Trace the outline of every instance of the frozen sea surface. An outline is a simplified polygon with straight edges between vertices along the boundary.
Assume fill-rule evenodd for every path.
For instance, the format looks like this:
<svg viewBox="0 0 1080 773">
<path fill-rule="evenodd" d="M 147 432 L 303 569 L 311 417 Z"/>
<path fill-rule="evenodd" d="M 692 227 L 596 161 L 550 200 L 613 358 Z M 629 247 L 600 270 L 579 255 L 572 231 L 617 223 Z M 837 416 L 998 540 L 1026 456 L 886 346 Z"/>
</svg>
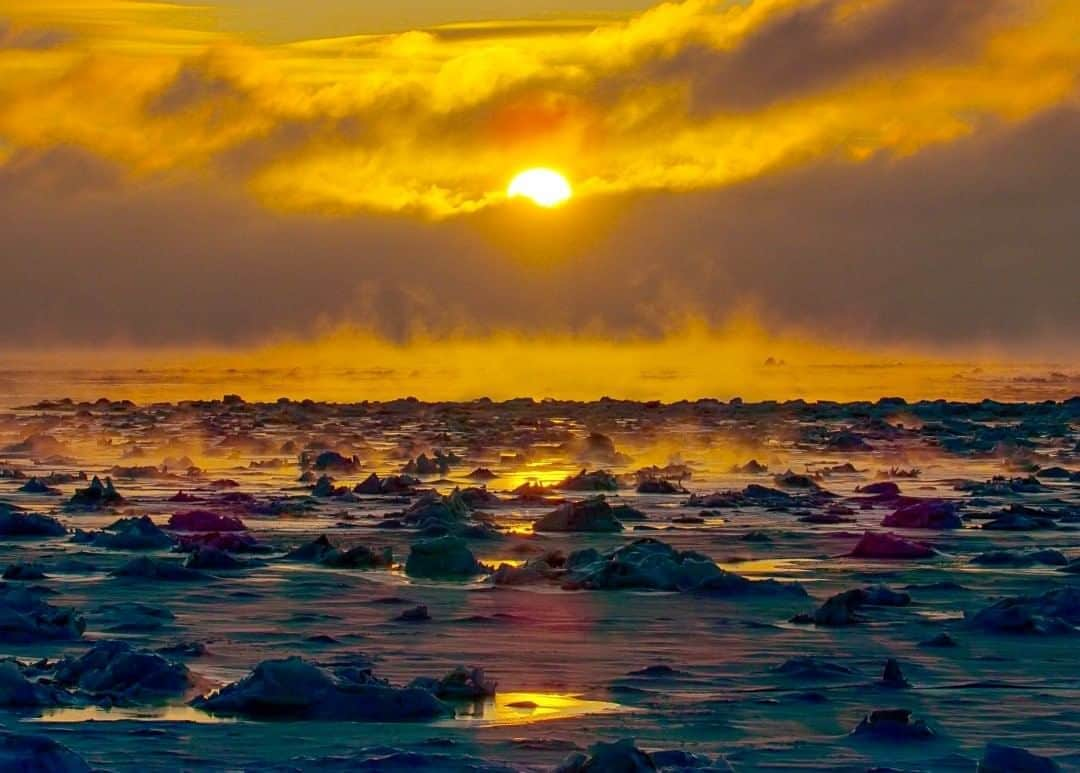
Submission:
<svg viewBox="0 0 1080 773">
<path fill-rule="evenodd" d="M 57 705 L 0 707 L 0 722 L 10 732 L 44 734 L 77 753 L 92 767 L 109 770 L 554 770 L 566 756 L 601 741 L 631 738 L 645 751 L 682 750 L 740 770 L 974 770 L 988 742 L 1001 742 L 1054 758 L 1063 770 L 1080 766 L 1078 618 L 1054 618 L 1052 632 L 1002 632 L 972 625 L 972 616 L 1001 599 L 1079 587 L 1080 535 L 1080 400 L 1026 404 L 881 401 L 855 404 L 691 402 L 669 405 L 613 401 L 331 404 L 287 401 L 258 404 L 233 399 L 187 403 L 53 402 L 14 404 L 0 416 L 0 499 L 18 514 L 49 514 L 67 530 L 50 536 L 0 538 L 0 565 L 37 564 L 44 578 L 5 580 L 4 593 L 24 588 L 54 607 L 78 609 L 86 623 L 81 638 L 18 641 L 0 624 L 0 655 L 16 659 L 29 682 L 57 689 L 55 661 L 85 653 L 96 642 L 118 638 L 188 666 L 189 688 L 167 697 L 115 700 L 86 687 L 66 687 Z M 362 722 L 216 715 L 188 703 L 243 678 L 261 661 L 296 655 L 328 669 L 361 662 L 395 686 L 476 666 L 499 685 L 494 696 L 448 701 L 454 715 L 423 722 Z M 644 538 L 707 556 L 720 568 L 749 579 L 799 583 L 806 593 L 707 593 L 678 588 L 575 589 L 563 567 L 546 581 L 498 585 L 489 571 L 594 547 L 601 555 Z M 235 553 L 242 569 L 207 569 L 188 581 L 115 576 L 112 572 L 138 556 L 179 563 L 186 556 L 167 546 L 192 534 L 168 528 L 171 515 L 192 509 L 240 518 L 265 553 Z M 400 521 L 430 491 L 448 495 L 472 488 L 473 505 L 450 524 L 483 567 L 461 578 L 421 577 L 404 569 L 412 543 L 441 534 L 439 523 Z M 641 513 L 615 533 L 535 532 L 532 524 L 562 503 L 602 495 L 610 505 L 630 504 Z M 860 606 L 854 624 L 834 626 L 801 621 L 838 592 L 881 585 L 910 596 L 905 606 Z M 73 540 L 74 530 L 97 531 L 121 518 L 145 514 L 170 537 L 162 546 L 137 551 Z M 338 547 L 391 548 L 393 562 L 370 569 L 284 560 L 285 553 L 324 534 Z M 921 739 L 850 734 L 870 711 L 907 708 L 934 733 Z M 959 529 L 882 527 L 886 515 L 923 500 L 955 502 Z M 931 546 L 934 554 L 920 559 L 857 558 L 848 555 L 868 530 Z M 352 493 L 372 472 L 385 479 L 410 465 L 417 482 L 402 494 Z M 94 475 L 109 476 L 122 499 L 93 508 L 69 501 Z M 609 471 L 614 487 L 603 491 L 554 488 L 583 469 Z M 887 659 L 898 660 L 908 687 L 885 686 L 880 681 Z M 638 493 L 641 480 L 670 482 L 674 493 Z M 900 492 L 886 495 L 859 489 L 891 481 Z M 427 607 L 427 620 L 398 619 L 419 604 Z M 322 474 L 333 478 L 327 496 L 312 496 Z M 54 493 L 24 491 L 35 477 Z M 529 498 L 513 492 L 530 483 L 542 487 Z M 205 651 L 164 650 L 197 641 Z M 947 633 L 955 646 L 927 644 Z"/>
</svg>

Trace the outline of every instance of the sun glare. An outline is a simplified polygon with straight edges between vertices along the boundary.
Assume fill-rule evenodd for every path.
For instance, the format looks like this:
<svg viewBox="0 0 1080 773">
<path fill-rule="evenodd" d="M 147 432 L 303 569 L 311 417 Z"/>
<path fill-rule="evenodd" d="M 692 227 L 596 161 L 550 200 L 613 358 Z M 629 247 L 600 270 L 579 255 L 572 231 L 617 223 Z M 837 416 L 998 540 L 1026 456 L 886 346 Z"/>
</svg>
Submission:
<svg viewBox="0 0 1080 773">
<path fill-rule="evenodd" d="M 545 168 L 533 168 L 520 173 L 511 181 L 507 193 L 510 198 L 525 197 L 540 207 L 551 208 L 556 207 L 566 202 L 572 195 L 571 186 L 564 176 L 553 170 Z"/>
</svg>

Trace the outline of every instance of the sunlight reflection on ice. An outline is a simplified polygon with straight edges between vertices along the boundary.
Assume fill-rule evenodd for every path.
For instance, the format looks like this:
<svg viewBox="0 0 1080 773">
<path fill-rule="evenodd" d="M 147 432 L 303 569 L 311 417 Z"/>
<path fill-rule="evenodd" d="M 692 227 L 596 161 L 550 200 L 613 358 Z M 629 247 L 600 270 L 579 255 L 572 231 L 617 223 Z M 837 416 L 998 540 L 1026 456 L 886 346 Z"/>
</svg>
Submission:
<svg viewBox="0 0 1080 773">
<path fill-rule="evenodd" d="M 535 722 L 631 710 L 619 704 L 609 702 L 583 699 L 574 695 L 552 694 L 529 692 L 498 693 L 494 698 L 464 705 L 460 708 L 454 721 L 476 722 L 494 726 L 501 725 L 529 724 Z"/>
<path fill-rule="evenodd" d="M 40 716 L 28 721 L 58 723 L 76 723 L 86 721 L 131 721 L 154 722 L 191 722 L 208 724 L 237 722 L 236 718 L 220 717 L 211 715 L 187 705 L 166 705 L 160 706 L 133 708 L 105 708 L 96 706 L 72 708 L 45 709 Z"/>
<path fill-rule="evenodd" d="M 528 692 L 509 692 L 481 702 L 458 704 L 455 718 L 438 724 L 451 724 L 463 721 L 493 726 L 525 724 L 597 714 L 633 710 L 615 703 L 585 699 L 572 695 L 551 694 Z M 106 708 L 94 706 L 86 707 L 46 709 L 42 714 L 26 721 L 48 723 L 77 723 L 87 721 L 188 722 L 207 724 L 240 722 L 238 718 L 216 716 L 186 705 L 165 705 L 139 708 Z"/>
<path fill-rule="evenodd" d="M 790 580 L 792 574 L 801 575 L 814 570 L 815 559 L 795 558 L 771 558 L 741 561 L 717 562 L 717 566 L 725 570 L 756 579 L 763 579 Z M 819 582 L 821 578 L 799 576 L 799 582 Z"/>
</svg>

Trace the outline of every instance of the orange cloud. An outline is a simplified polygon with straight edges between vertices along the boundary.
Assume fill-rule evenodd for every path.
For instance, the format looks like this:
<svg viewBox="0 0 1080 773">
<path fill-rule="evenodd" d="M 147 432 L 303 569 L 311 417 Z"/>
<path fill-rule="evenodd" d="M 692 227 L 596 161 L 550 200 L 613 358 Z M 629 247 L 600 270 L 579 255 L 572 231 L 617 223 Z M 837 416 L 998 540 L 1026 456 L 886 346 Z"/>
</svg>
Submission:
<svg viewBox="0 0 1080 773">
<path fill-rule="evenodd" d="M 987 123 L 1022 119 L 1073 98 L 1080 66 L 1080 19 L 1071 0 L 994 0 L 760 0 L 744 5 L 701 0 L 662 4 L 631 18 L 460 25 L 388 35 L 367 35 L 283 44 L 257 44 L 216 33 L 206 9 L 122 0 L 47 0 L 30 8 L 0 0 L 0 14 L 10 17 L 3 39 L 49 40 L 48 34 L 63 34 L 63 46 L 0 46 L 0 160 L 15 150 L 73 144 L 120 163 L 136 174 L 204 175 L 246 188 L 269 208 L 336 214 L 360 211 L 409 212 L 439 218 L 475 212 L 503 201 L 506 181 L 518 169 L 541 162 L 571 173 L 580 196 L 716 188 L 825 157 L 861 161 L 879 153 L 902 155 L 971 134 Z"/>
</svg>

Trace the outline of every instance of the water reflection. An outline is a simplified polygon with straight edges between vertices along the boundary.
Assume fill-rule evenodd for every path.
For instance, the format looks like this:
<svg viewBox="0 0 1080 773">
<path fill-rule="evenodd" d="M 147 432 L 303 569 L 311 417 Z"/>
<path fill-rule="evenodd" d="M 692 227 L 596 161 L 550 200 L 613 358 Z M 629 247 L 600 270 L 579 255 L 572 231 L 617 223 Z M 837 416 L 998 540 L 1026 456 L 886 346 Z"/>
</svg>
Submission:
<svg viewBox="0 0 1080 773">
<path fill-rule="evenodd" d="M 455 718 L 439 724 L 462 722 L 481 723 L 488 725 L 513 725 L 630 710 L 616 703 L 583 699 L 574 695 L 552 694 L 529 692 L 508 692 L 484 701 L 458 704 Z M 215 716 L 186 705 L 160 705 L 150 707 L 128 708 L 107 708 L 95 706 L 46 709 L 40 715 L 26 721 L 49 723 L 77 723 L 87 721 L 186 722 L 205 724 L 234 723 L 242 720 L 236 718 Z"/>
<path fill-rule="evenodd" d="M 508 725 L 521 724 L 629 710 L 616 703 L 584 699 L 574 695 L 538 693 L 534 692 L 510 692 L 498 694 L 492 699 L 461 705 L 454 721 L 478 722 L 490 725 Z"/>
<path fill-rule="evenodd" d="M 219 717 L 211 715 L 187 705 L 163 705 L 159 706 L 134 708 L 107 708 L 95 706 L 74 708 L 70 707 L 43 710 L 41 716 L 30 720 L 36 722 L 63 723 L 76 723 L 86 721 L 131 721 L 154 722 L 192 722 L 206 724 L 237 722 L 234 718 Z"/>
<path fill-rule="evenodd" d="M 738 561 L 717 562 L 717 566 L 726 571 L 732 572 L 755 579 L 763 579 L 790 580 L 792 575 L 802 575 L 808 572 L 816 571 L 814 559 L 796 558 L 769 558 Z M 817 581 L 821 578 L 810 578 L 799 576 L 799 582 Z"/>
</svg>

